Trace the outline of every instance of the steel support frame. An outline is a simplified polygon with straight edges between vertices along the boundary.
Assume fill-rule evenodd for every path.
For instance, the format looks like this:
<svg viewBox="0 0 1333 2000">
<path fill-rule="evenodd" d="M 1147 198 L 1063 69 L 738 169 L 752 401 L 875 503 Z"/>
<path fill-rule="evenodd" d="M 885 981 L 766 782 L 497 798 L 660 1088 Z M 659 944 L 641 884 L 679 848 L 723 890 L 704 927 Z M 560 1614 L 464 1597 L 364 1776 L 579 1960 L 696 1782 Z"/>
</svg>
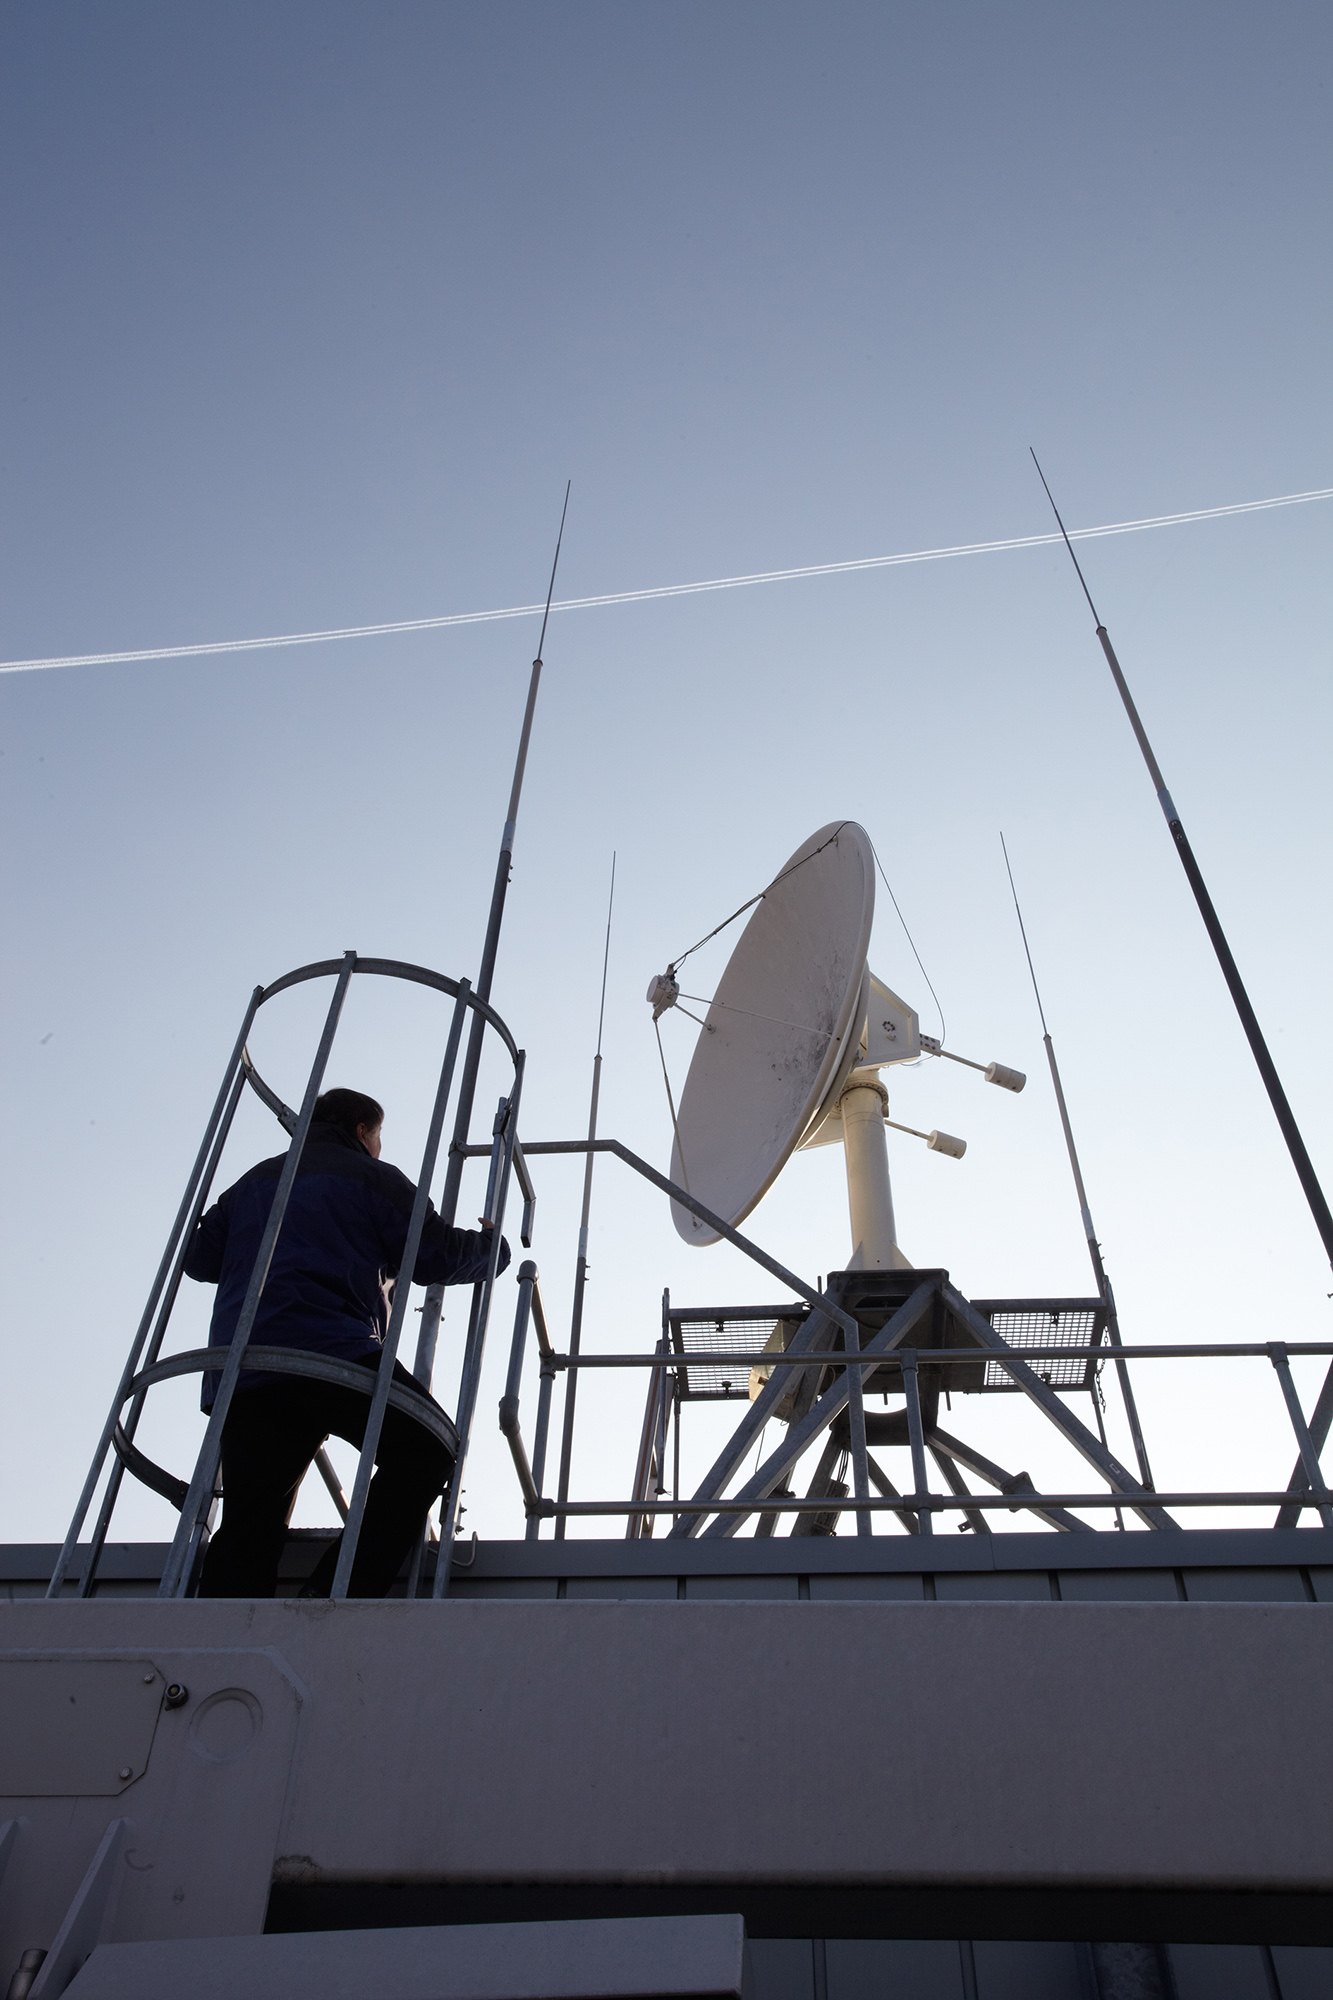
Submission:
<svg viewBox="0 0 1333 2000">
<path fill-rule="evenodd" d="M 1010 1474 L 972 1447 L 963 1443 L 936 1426 L 930 1434 L 928 1441 L 933 1452 L 973 1472 L 1003 1495 L 1036 1493 L 1032 1481 L 1026 1473 Z M 1076 1516 L 1059 1507 L 1015 1499 L 1012 1511 L 1029 1511 L 1052 1527 L 1065 1531 L 1095 1532 Z"/>
<path fill-rule="evenodd" d="M 1287 1347 L 1284 1343 L 1270 1343 L 1268 1350 L 1270 1360 L 1278 1377 L 1298 1447 L 1300 1468 L 1303 1473 L 1307 1489 L 1315 1498 L 1322 1525 L 1327 1528 L 1333 1526 L 1333 1510 L 1330 1506 L 1330 1497 L 1319 1463 L 1319 1456 L 1304 1415 L 1291 1373 Z"/>
<path fill-rule="evenodd" d="M 849 1404 L 849 1377 L 861 1369 L 848 1365 L 800 1422 L 790 1425 L 785 1439 L 733 1498 L 737 1503 L 764 1498 L 792 1471 L 811 1444 Z M 756 1429 L 755 1415 L 772 1392 L 775 1403 L 786 1390 L 778 1367 L 728 1446 L 692 1499 L 691 1505 L 700 1509 L 688 1518 L 698 1523 L 705 1539 L 734 1536 L 745 1519 L 744 1513 L 717 1514 L 709 1526 L 702 1527 L 709 1511 L 708 1501 L 718 1499 L 731 1471 L 719 1479 L 719 1468 L 729 1464 L 734 1471 L 737 1444 L 743 1433 L 742 1457 Z M 933 1278 L 918 1285 L 884 1325 L 860 1350 L 864 1363 L 881 1357 L 900 1346 L 932 1304 L 939 1288 Z M 859 1511 L 868 1512 L 869 1492 L 854 1497 L 865 1504 Z M 803 1332 L 815 1325 L 819 1315 L 812 1313 Z M 678 1537 L 682 1532 L 680 1524 L 671 1533 Z M 794 1341 L 785 1353 L 796 1350 Z"/>
<path fill-rule="evenodd" d="M 1066 1407 L 1052 1389 L 994 1331 L 989 1323 L 952 1284 L 944 1283 L 939 1290 L 947 1306 L 980 1347 L 988 1349 L 1055 1426 L 1108 1483 L 1112 1490 L 1123 1494 L 1146 1524 L 1154 1529 L 1177 1526 L 1162 1507 L 1154 1503 L 1144 1488 Z"/>
</svg>

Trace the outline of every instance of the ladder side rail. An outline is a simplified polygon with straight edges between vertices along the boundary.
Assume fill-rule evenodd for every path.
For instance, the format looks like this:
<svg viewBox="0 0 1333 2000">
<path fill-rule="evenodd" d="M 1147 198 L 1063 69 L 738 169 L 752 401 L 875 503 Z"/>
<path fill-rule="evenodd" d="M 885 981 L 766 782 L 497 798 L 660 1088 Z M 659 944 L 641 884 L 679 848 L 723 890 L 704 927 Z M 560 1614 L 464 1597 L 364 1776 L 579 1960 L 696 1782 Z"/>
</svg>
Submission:
<svg viewBox="0 0 1333 2000">
<path fill-rule="evenodd" d="M 321 1037 L 310 1072 L 298 1122 L 280 1177 L 198 1456 L 185 1503 L 159 1587 L 159 1598 L 182 1596 L 189 1582 L 189 1557 L 197 1526 L 208 1513 L 221 1451 L 221 1437 L 299 1165 L 350 981 L 356 966 L 356 953 L 349 950 L 343 957 Z"/>
<path fill-rule="evenodd" d="M 431 1115 L 400 1268 L 395 1281 L 394 1296 L 351 1495 L 330 1597 L 341 1600 L 347 1595 L 383 1425 L 393 1373 L 429 1203 L 429 1196 L 471 988 L 466 978 L 459 985 Z"/>
<path fill-rule="evenodd" d="M 526 1053 L 520 1049 L 516 1058 L 513 1086 L 502 1131 L 495 1135 L 499 1162 L 491 1211 L 494 1223 L 488 1273 L 474 1296 L 474 1317 L 464 1364 L 456 1422 L 459 1444 L 440 1529 L 433 1594 L 437 1602 L 448 1594 L 462 1486 L 475 1411 L 490 1311 L 496 1281 L 505 1210 L 517 1137 Z"/>
<path fill-rule="evenodd" d="M 118 1384 L 116 1394 L 47 1589 L 47 1598 L 59 1598 L 77 1547 L 78 1537 L 102 1472 L 129 1385 L 135 1373 L 179 1240 L 188 1246 L 189 1236 L 185 1229 L 216 1131 L 224 1115 L 250 1029 L 265 989 L 257 986 L 251 995 L 239 1033 L 216 1098 L 175 1219 Z"/>
<path fill-rule="evenodd" d="M 144 1366 L 153 1366 L 159 1356 L 178 1294 L 191 1241 L 211 1189 L 217 1169 L 245 1083 L 245 1060 L 243 1051 L 241 1071 L 237 1074 L 209 1161 L 192 1206 L 188 1225 L 181 1237 L 172 1272 L 144 1358 Z M 103 1496 L 79 1590 L 80 1597 L 91 1596 L 102 1553 L 128 1461 L 121 1456 L 120 1438 L 131 1451 L 147 1390 L 137 1392 L 122 1422 L 116 1442 L 117 1458 Z"/>
</svg>

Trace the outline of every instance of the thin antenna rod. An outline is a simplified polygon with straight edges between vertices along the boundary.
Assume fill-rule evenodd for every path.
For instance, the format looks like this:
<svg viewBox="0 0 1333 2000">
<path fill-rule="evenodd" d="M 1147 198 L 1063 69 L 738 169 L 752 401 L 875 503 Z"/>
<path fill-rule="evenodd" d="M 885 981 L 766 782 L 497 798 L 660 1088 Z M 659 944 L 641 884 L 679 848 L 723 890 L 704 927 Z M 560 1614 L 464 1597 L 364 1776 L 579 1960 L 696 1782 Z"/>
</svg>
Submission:
<svg viewBox="0 0 1333 2000">
<path fill-rule="evenodd" d="M 596 1139 L 602 1058 L 602 1039 L 614 896 L 616 857 L 613 851 L 598 1026 L 597 1047 L 593 1063 L 588 1132 L 589 1148 L 586 1156 L 569 1348 L 571 1358 L 579 1354 L 588 1266 L 587 1257 L 594 1159 L 591 1142 Z M 567 1502 L 571 1472 L 578 1370 L 567 1370 L 557 1497 L 560 1504 Z M 555 1540 L 565 1539 L 566 1515 L 556 1517 Z"/>
<path fill-rule="evenodd" d="M 542 651 L 546 626 L 545 616 L 538 651 L 532 665 L 506 820 L 503 829 L 479 971 L 474 991 L 479 999 L 489 1002 L 509 879 L 518 813 L 542 667 Z M 473 1010 L 440 1211 L 445 1226 L 454 1225 L 485 1030 L 484 1016 Z M 423 1307 L 413 1372 L 417 1380 L 430 1389 L 443 1297 L 443 1287 L 430 1286 Z M 546 617 L 550 608 L 572 481 L 567 483 L 547 598 Z"/>
<path fill-rule="evenodd" d="M 1333 1264 L 1333 1218 L 1197 863 L 1132 698 L 1105 626 L 1099 619 L 1061 517 L 1034 452 L 1032 456 L 1096 623 L 1096 632 L 1146 764 L 1173 839 L 1244 1030 L 1326 1252 Z M 1316 1450 L 1322 1445 L 1333 1413 L 1333 1368 L 1317 1406 L 1324 1412 L 1324 1431 L 1316 1438 Z"/>
<path fill-rule="evenodd" d="M 1093 1224 L 1053 1044 L 1044 1013 L 1039 988 L 1004 836 L 1001 832 L 1001 844 L 1019 926 L 1043 1031 L 1043 1039 L 1080 1209 L 1080 1214 L 1097 1287 L 1105 1308 L 1108 1345 L 1114 1351 L 1121 1349 L 1121 1339 L 1113 1291 L 1102 1260 L 1100 1245 Z M 1142 1482 L 1150 1490 L 1155 1490 L 1127 1365 L 1122 1355 L 1116 1354 L 1117 1374 Z"/>
<path fill-rule="evenodd" d="M 614 895 L 616 860 L 616 854 L 613 850 L 610 890 L 604 952 L 604 960 L 601 990 L 596 1055 L 600 1057 L 602 1044 L 604 1016 Z"/>
</svg>

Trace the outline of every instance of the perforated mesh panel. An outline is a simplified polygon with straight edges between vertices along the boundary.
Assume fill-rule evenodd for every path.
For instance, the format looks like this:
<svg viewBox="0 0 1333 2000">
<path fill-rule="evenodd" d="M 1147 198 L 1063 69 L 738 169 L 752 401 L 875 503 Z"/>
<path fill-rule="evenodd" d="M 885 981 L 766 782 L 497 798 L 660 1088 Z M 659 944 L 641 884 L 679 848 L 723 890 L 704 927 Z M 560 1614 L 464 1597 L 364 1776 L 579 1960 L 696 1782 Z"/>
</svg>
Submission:
<svg viewBox="0 0 1333 2000">
<path fill-rule="evenodd" d="M 1096 1308 L 1039 1309 L 1011 1311 L 992 1310 L 987 1315 L 993 1328 L 1014 1350 L 1056 1346 L 1087 1347 L 1097 1340 L 1101 1314 Z M 1082 1388 L 1088 1386 L 1093 1362 L 1081 1355 L 1067 1360 L 1044 1358 L 1031 1364 L 1035 1372 L 1054 1389 Z M 1000 1364 L 987 1363 L 983 1389 L 1018 1392 L 1018 1385 Z"/>
<path fill-rule="evenodd" d="M 763 1318 L 672 1317 L 672 1346 L 686 1356 L 742 1352 L 759 1356 L 778 1324 L 778 1316 Z M 692 1362 L 686 1366 L 684 1396 L 691 1399 L 747 1400 L 749 1392 L 749 1368 L 738 1364 Z"/>
</svg>

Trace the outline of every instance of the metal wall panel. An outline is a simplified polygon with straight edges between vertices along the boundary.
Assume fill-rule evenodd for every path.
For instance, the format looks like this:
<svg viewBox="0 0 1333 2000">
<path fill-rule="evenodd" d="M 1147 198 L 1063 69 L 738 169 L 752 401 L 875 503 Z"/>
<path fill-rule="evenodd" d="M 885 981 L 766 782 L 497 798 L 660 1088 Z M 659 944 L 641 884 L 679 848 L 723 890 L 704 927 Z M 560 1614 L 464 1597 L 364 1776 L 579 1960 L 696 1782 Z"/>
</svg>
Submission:
<svg viewBox="0 0 1333 2000">
<path fill-rule="evenodd" d="M 935 1597 L 942 1601 L 1023 1601 L 1050 1602 L 1052 1595 L 1048 1571 L 1006 1571 L 935 1575 Z"/>
<path fill-rule="evenodd" d="M 890 1941 L 831 1939 L 826 1942 L 827 2000 L 966 2000 L 959 1947 L 954 1941 Z"/>
<path fill-rule="evenodd" d="M 1248 1568 L 1186 1569 L 1182 1571 L 1188 1600 L 1198 1602 L 1308 1602 L 1303 1579 L 1299 1570 Z"/>
<path fill-rule="evenodd" d="M 925 1595 L 922 1575 L 890 1573 L 882 1575 L 811 1575 L 808 1580 L 810 1598 L 817 1601 L 840 1600 L 906 1601 L 921 1602 Z"/>
<path fill-rule="evenodd" d="M 1174 1571 L 1170 1569 L 1062 1570 L 1058 1574 L 1061 1597 L 1064 1601 L 1116 1602 L 1121 1601 L 1178 1601 L 1179 1595 Z"/>
</svg>

